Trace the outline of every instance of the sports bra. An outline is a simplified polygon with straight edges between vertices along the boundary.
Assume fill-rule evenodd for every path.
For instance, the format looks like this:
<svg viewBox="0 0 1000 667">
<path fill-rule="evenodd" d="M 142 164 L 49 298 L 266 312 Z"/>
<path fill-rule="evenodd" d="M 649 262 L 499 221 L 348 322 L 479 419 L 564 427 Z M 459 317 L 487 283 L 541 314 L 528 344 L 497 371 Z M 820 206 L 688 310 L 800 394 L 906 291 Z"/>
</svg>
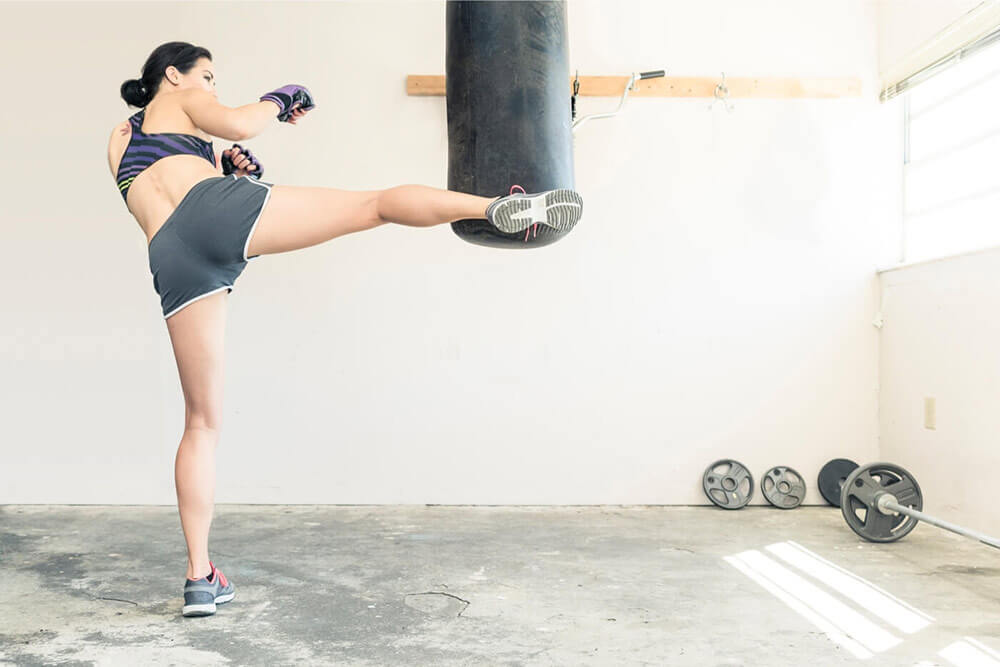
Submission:
<svg viewBox="0 0 1000 667">
<path fill-rule="evenodd" d="M 120 191 L 127 204 L 127 192 L 135 178 L 145 169 L 161 158 L 173 155 L 188 154 L 205 157 L 215 169 L 216 161 L 212 142 L 193 135 L 178 133 L 158 133 L 144 134 L 141 129 L 145 112 L 144 108 L 129 118 L 132 131 L 132 136 L 120 163 L 116 180 Z"/>
</svg>

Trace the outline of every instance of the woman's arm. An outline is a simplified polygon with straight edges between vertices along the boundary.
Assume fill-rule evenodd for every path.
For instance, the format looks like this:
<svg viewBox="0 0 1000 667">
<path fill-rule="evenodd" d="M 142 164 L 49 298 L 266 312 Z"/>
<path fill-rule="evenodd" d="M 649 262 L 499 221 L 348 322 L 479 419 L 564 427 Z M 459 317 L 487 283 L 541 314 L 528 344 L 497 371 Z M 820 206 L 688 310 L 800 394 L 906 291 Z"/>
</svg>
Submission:
<svg viewBox="0 0 1000 667">
<path fill-rule="evenodd" d="M 194 124 L 211 135 L 233 141 L 242 141 L 257 136 L 272 122 L 276 120 L 275 104 L 267 101 L 256 102 L 235 108 L 227 107 L 218 102 L 215 96 L 207 91 L 196 89 L 188 89 L 181 93 L 180 102 L 182 107 Z"/>
</svg>

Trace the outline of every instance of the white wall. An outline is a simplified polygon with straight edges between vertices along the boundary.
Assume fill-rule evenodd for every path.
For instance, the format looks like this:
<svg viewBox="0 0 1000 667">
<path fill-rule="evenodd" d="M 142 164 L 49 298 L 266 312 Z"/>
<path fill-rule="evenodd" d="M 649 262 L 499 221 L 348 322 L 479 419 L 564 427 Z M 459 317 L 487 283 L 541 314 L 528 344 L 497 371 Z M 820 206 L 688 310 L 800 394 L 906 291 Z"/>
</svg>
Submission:
<svg viewBox="0 0 1000 667">
<path fill-rule="evenodd" d="M 996 512 L 989 471 L 1000 463 L 1000 411 L 997 407 L 1000 396 L 1000 314 L 1000 250 L 996 249 L 893 269 L 880 274 L 883 326 L 880 337 L 880 459 L 900 464 L 914 475 L 923 490 L 925 509 L 936 516 L 989 533 L 1000 534 L 1000 512 Z M 982 2 L 981 0 L 878 0 L 880 69 L 883 73 Z M 936 429 L 925 428 L 925 398 L 933 398 L 936 405 Z"/>
<path fill-rule="evenodd" d="M 901 268 L 882 273 L 882 309 L 884 320 L 880 369 L 882 386 L 880 405 L 882 459 L 897 462 L 912 473 L 922 488 L 925 509 L 933 515 L 991 534 L 1000 534 L 1000 516 L 993 493 L 992 469 L 1000 467 L 1000 282 L 1000 248 Z M 925 428 L 924 403 L 929 396 L 936 403 L 936 429 Z"/>
<path fill-rule="evenodd" d="M 587 75 L 664 68 L 672 75 L 859 76 L 865 96 L 836 100 L 736 100 L 736 112 L 708 111 L 708 100 L 646 99 L 632 101 L 623 118 L 593 122 L 576 139 L 577 186 L 587 202 L 584 220 L 562 243 L 531 253 L 482 248 L 463 243 L 445 226 L 429 230 L 388 226 L 299 252 L 262 258 L 247 268 L 229 299 L 226 419 L 219 455 L 217 502 L 271 503 L 704 503 L 700 473 L 715 458 L 738 457 L 759 477 L 770 465 L 792 465 L 811 482 L 809 502 L 821 502 L 813 484 L 820 465 L 835 455 L 873 461 L 877 452 L 877 268 L 894 259 L 898 214 L 899 115 L 877 101 L 876 8 L 860 0 L 572 2 L 569 9 L 572 66 Z M 181 392 L 139 230 L 122 203 L 105 164 L 110 128 L 131 113 L 116 93 L 158 43 L 178 38 L 206 46 L 214 52 L 220 100 L 235 107 L 289 81 L 309 84 L 320 106 L 301 126 L 276 125 L 251 143 L 276 183 L 370 189 L 410 182 L 446 186 L 446 100 L 405 96 L 407 73 L 444 73 L 444 4 L 364 3 L 0 4 L 0 51 L 5 87 L 18 102 L 0 105 L 0 179 L 7 195 L 1 219 L 0 367 L 4 430 L 0 503 L 173 503 L 173 458 L 184 420 Z M 581 112 L 608 109 L 613 99 L 584 98 Z"/>
</svg>

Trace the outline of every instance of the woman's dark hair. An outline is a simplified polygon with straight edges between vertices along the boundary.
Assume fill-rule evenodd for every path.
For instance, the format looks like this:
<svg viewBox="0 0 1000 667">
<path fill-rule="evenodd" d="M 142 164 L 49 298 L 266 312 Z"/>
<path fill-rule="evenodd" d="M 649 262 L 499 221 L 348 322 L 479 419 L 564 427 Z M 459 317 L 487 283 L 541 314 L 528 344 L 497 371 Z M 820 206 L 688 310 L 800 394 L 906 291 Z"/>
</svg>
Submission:
<svg viewBox="0 0 1000 667">
<path fill-rule="evenodd" d="M 156 94 L 168 66 L 174 66 L 183 74 L 187 74 L 200 58 L 212 59 L 211 53 L 207 49 L 184 42 L 168 42 L 157 47 L 150 55 L 143 66 L 141 78 L 127 80 L 121 85 L 120 92 L 122 97 L 130 106 L 145 107 Z"/>
</svg>

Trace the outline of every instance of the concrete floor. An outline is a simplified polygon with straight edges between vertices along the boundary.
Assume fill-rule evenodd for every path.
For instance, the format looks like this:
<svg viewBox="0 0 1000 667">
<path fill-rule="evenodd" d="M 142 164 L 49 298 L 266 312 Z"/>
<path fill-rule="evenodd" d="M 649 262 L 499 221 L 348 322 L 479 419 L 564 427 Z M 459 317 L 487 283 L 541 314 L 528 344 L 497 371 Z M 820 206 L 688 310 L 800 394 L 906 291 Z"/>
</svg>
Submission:
<svg viewBox="0 0 1000 667">
<path fill-rule="evenodd" d="M 891 648 L 875 646 L 868 661 L 892 665 L 989 664 L 1000 645 L 1000 554 L 992 549 L 923 524 L 901 542 L 884 545 L 863 543 L 847 528 L 836 508 L 807 507 L 789 511 L 757 507 L 734 511 L 703 507 L 617 507 L 231 506 L 218 506 L 211 540 L 212 558 L 236 585 L 236 598 L 211 618 L 185 618 L 180 615 L 186 558 L 176 508 L 104 506 L 0 506 L 0 664 L 39 665 L 813 665 L 863 664 L 846 644 L 879 643 L 864 633 L 894 637 Z M 725 557 L 756 549 L 790 577 L 812 582 L 774 594 Z M 765 547 L 791 540 L 799 553 L 814 554 L 841 567 L 841 585 L 826 583 L 783 561 Z M 856 599 L 860 592 L 890 600 L 867 582 L 907 604 L 927 627 L 904 632 Z M 809 611 L 818 589 L 822 601 L 836 600 L 832 620 Z M 979 658 L 980 662 L 955 662 L 963 655 Z M 837 634 L 853 620 L 855 630 Z"/>
</svg>

